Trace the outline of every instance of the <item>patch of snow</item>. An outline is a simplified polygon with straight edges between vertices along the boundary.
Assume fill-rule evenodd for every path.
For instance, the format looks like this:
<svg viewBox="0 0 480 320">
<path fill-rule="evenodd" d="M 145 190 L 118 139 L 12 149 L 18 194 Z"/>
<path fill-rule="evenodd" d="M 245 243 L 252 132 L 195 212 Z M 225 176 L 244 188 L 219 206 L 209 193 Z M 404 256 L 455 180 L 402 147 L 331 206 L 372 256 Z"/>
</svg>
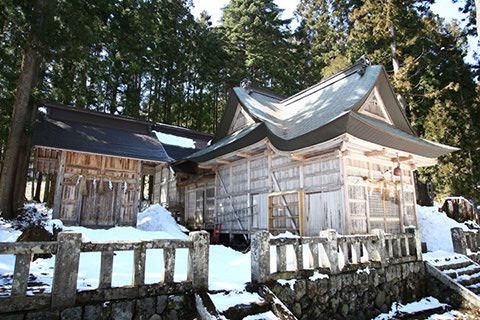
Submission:
<svg viewBox="0 0 480 320">
<path fill-rule="evenodd" d="M 424 260 L 429 262 L 435 266 L 454 264 L 456 264 L 471 261 L 466 256 L 455 253 L 445 251 L 441 250 L 438 250 L 434 252 L 428 252 L 422 255 Z"/>
<path fill-rule="evenodd" d="M 156 131 L 152 131 L 157 137 L 157 138 L 161 143 L 178 146 L 187 148 L 191 148 L 195 149 L 195 141 L 189 138 L 177 136 Z"/>
<path fill-rule="evenodd" d="M 434 297 L 427 297 L 418 301 L 403 305 L 397 302 L 392 303 L 391 311 L 388 313 L 381 314 L 373 320 L 382 320 L 393 319 L 397 313 L 401 312 L 412 313 L 421 311 L 425 310 L 434 309 L 440 307 L 444 308 L 448 306 L 447 304 L 441 303 Z"/>
<path fill-rule="evenodd" d="M 329 275 L 327 274 L 323 274 L 316 271 L 315 271 L 313 276 L 309 277 L 310 282 L 311 281 L 315 281 L 321 279 L 328 279 L 329 277 Z"/>
<path fill-rule="evenodd" d="M 278 234 L 279 235 L 274 236 L 270 234 L 270 238 L 272 239 L 287 238 L 300 238 L 300 236 L 294 234 L 288 231 L 286 231 L 286 232 Z"/>
<path fill-rule="evenodd" d="M 266 320 L 275 320 L 280 319 L 271 311 L 267 311 L 269 312 L 254 315 L 250 315 L 242 319 L 245 320 L 253 320 L 257 319 Z"/>
<path fill-rule="evenodd" d="M 453 252 L 453 246 L 451 238 L 451 233 L 450 228 L 459 227 L 465 230 L 469 230 L 467 226 L 452 219 L 447 216 L 445 212 L 438 212 L 439 204 L 435 202 L 435 205 L 431 207 L 419 206 L 417 204 L 418 221 L 422 242 L 426 242 L 428 251 L 434 251 L 441 250 L 449 252 Z"/>
<path fill-rule="evenodd" d="M 137 229 L 145 231 L 163 231 L 168 233 L 177 238 L 182 239 L 188 238 L 184 233 L 185 228 L 181 229 L 174 219 L 171 213 L 159 204 L 156 204 L 151 206 L 142 212 L 139 213 L 137 217 Z"/>
<path fill-rule="evenodd" d="M 289 285 L 292 291 L 294 290 L 294 286 L 296 282 L 296 280 L 294 279 L 288 280 L 282 279 L 278 279 L 277 281 L 280 285 L 285 286 L 285 285 Z"/>
<path fill-rule="evenodd" d="M 365 274 L 370 274 L 370 270 L 371 271 L 375 270 L 373 268 L 369 268 L 367 265 L 367 267 L 363 269 L 359 269 L 355 272 L 358 274 L 367 273 Z"/>
<path fill-rule="evenodd" d="M 221 313 L 227 310 L 232 307 L 239 305 L 246 305 L 254 303 L 260 303 L 264 302 L 264 299 L 260 297 L 257 293 L 252 293 L 245 291 L 241 291 L 235 290 L 228 293 L 223 293 L 209 294 L 209 295 L 218 311 Z"/>
</svg>

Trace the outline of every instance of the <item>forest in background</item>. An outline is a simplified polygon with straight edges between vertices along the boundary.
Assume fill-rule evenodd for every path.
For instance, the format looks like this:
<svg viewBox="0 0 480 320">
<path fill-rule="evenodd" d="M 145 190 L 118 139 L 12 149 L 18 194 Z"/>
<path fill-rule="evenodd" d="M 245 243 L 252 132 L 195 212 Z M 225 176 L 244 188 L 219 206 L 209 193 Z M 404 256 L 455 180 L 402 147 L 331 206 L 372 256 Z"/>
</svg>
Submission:
<svg viewBox="0 0 480 320">
<path fill-rule="evenodd" d="M 30 104 L 46 100 L 98 111 L 181 126 L 214 133 L 230 90 L 246 77 L 254 84 L 287 96 L 295 93 L 352 64 L 362 55 L 367 54 L 374 64 L 384 65 L 408 117 L 420 137 L 461 148 L 461 150 L 440 158 L 438 166 L 420 170 L 420 179 L 434 182 L 437 196 L 462 195 L 480 202 L 480 88 L 477 81 L 478 66 L 465 63 L 467 34 L 476 35 L 474 0 L 466 0 L 465 8 L 471 15 L 466 27 L 446 23 L 429 9 L 433 1 L 393 0 L 301 0 L 297 9 L 298 27 L 292 31 L 290 20 L 281 18 L 281 9 L 271 0 L 233 0 L 224 8 L 221 23 L 214 27 L 206 12 L 196 19 L 191 14 L 192 3 L 187 0 L 154 1 L 142 0 L 5 0 L 0 3 L 0 151 L 0 165 L 4 162 L 7 138 L 11 123 L 15 92 L 26 48 L 35 48 L 41 60 Z M 25 135 L 31 135 L 31 127 L 26 126 Z M 39 8 L 44 8 L 40 19 Z"/>
</svg>

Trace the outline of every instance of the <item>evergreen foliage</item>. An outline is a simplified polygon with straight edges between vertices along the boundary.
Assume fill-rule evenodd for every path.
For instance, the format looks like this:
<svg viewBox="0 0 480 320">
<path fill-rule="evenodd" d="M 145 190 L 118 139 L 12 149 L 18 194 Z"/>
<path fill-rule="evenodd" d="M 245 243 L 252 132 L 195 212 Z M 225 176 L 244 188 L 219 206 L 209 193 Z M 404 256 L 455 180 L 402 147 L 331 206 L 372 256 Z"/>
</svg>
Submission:
<svg viewBox="0 0 480 320">
<path fill-rule="evenodd" d="M 421 179 L 433 179 L 437 188 L 437 195 L 463 195 L 480 201 L 480 115 L 479 86 L 474 80 L 476 67 L 465 63 L 466 34 L 474 34 L 474 0 L 466 1 L 464 10 L 472 13 L 466 31 L 453 24 L 447 24 L 430 11 L 433 0 L 401 0 L 300 0 L 296 14 L 299 24 L 295 31 L 290 30 L 290 20 L 281 18 L 282 10 L 271 0 L 233 0 L 224 8 L 220 26 L 214 27 L 205 12 L 196 20 L 190 12 L 191 0 L 152 1 L 140 0 L 57 0 L 51 21 L 36 32 L 44 53 L 40 84 L 34 94 L 36 101 L 43 99 L 99 111 L 183 126 L 199 130 L 214 132 L 229 89 L 249 77 L 254 84 L 285 95 L 290 95 L 352 64 L 363 54 L 368 54 L 375 64 L 383 64 L 393 81 L 394 89 L 403 99 L 407 116 L 421 137 L 458 147 L 462 149 L 440 159 L 438 167 L 421 170 Z M 0 164 L 3 157 L 11 118 L 14 93 L 21 66 L 23 50 L 29 39 L 30 30 L 34 30 L 30 1 L 3 0 L 0 4 L 0 133 Z"/>
</svg>

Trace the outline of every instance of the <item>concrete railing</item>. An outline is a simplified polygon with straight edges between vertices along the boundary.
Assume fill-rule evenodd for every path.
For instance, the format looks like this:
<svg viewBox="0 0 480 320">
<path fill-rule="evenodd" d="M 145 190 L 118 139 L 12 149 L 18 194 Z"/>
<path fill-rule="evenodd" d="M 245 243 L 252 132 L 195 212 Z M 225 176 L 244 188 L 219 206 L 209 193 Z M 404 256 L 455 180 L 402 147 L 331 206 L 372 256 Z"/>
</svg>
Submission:
<svg viewBox="0 0 480 320">
<path fill-rule="evenodd" d="M 414 228 L 408 228 L 406 234 L 385 234 L 383 230 L 373 230 L 373 234 L 344 236 L 338 235 L 335 230 L 326 230 L 321 232 L 319 237 L 279 238 L 270 238 L 270 234 L 266 231 L 261 231 L 254 234 L 252 238 L 251 249 L 251 269 L 252 283 L 264 283 L 270 280 L 285 277 L 294 278 L 304 271 L 318 270 L 331 274 L 336 274 L 361 268 L 371 265 L 382 267 L 388 265 L 422 260 L 420 233 Z M 275 274 L 271 273 L 270 262 L 271 257 L 270 252 L 272 246 L 276 252 L 275 264 L 277 270 Z M 288 259 L 293 259 L 293 268 L 288 269 Z M 287 250 L 289 246 L 293 255 L 287 256 Z"/>
<path fill-rule="evenodd" d="M 466 255 L 480 251 L 480 232 L 472 230 L 470 231 L 466 231 L 461 228 L 455 227 L 457 228 L 451 228 L 451 234 L 454 252 Z"/>
<path fill-rule="evenodd" d="M 59 233 L 57 242 L 30 242 L 0 243 L 0 254 L 12 254 L 16 257 L 10 296 L 0 298 L 0 313 L 50 308 L 54 310 L 59 310 L 89 302 L 98 302 L 119 299 L 131 299 L 166 294 L 184 293 L 193 290 L 208 290 L 209 233 L 204 231 L 189 233 L 189 239 L 181 240 L 116 241 L 106 242 L 82 242 L 81 233 L 65 232 Z M 27 296 L 27 283 L 29 275 L 30 264 L 33 254 L 55 254 L 55 262 L 51 292 Z M 77 281 L 80 256 L 81 252 L 101 252 L 99 283 L 98 289 L 85 291 L 77 291 Z M 133 251 L 133 274 L 131 286 L 112 287 L 112 281 L 113 259 L 115 251 Z M 145 284 L 146 249 L 163 249 L 163 263 L 159 268 L 163 276 L 161 282 L 153 284 Z M 187 281 L 182 282 L 174 282 L 174 273 L 176 249 L 185 248 L 189 249 Z"/>
</svg>

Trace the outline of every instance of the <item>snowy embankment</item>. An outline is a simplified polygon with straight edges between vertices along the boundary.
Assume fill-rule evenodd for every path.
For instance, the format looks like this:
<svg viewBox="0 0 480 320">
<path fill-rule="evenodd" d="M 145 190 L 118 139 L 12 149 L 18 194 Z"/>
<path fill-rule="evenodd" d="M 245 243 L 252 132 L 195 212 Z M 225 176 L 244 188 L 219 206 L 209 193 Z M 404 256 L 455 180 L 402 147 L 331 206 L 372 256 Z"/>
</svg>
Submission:
<svg viewBox="0 0 480 320">
<path fill-rule="evenodd" d="M 153 205 L 138 215 L 137 227 L 118 227 L 107 229 L 91 229 L 83 227 L 64 227 L 64 231 L 82 232 L 82 241 L 148 240 L 155 239 L 187 239 L 188 235 L 182 231 L 188 231 L 183 226 L 179 226 L 168 211 L 159 205 Z M 209 288 L 213 290 L 243 290 L 246 282 L 250 281 L 250 255 L 241 253 L 221 245 L 211 245 L 210 249 L 209 278 Z M 81 253 L 78 280 L 78 290 L 86 290 L 98 287 L 98 283 L 100 268 L 100 251 L 91 253 Z M 133 269 L 133 251 L 116 251 L 114 257 L 112 286 L 118 286 L 131 285 Z M 146 269 L 145 280 L 146 284 L 162 281 L 163 253 L 161 249 L 148 249 L 146 257 Z M 44 283 L 43 289 L 48 293 L 52 281 L 54 262 L 54 257 L 47 259 L 38 259 L 31 263 L 30 273 L 40 282 Z M 11 284 L 11 277 L 4 277 L 12 275 L 15 262 L 14 255 L 0 255 L 0 286 Z M 177 249 L 175 267 L 175 281 L 186 281 L 187 275 L 188 249 Z M 0 220 L 0 242 L 14 242 L 21 233 L 10 223 Z M 59 220 L 51 220 L 51 210 L 47 210 L 42 204 L 30 204 L 26 206 L 37 209 L 37 216 L 45 220 L 41 223 L 51 230 L 53 224 L 62 225 Z"/>
</svg>

